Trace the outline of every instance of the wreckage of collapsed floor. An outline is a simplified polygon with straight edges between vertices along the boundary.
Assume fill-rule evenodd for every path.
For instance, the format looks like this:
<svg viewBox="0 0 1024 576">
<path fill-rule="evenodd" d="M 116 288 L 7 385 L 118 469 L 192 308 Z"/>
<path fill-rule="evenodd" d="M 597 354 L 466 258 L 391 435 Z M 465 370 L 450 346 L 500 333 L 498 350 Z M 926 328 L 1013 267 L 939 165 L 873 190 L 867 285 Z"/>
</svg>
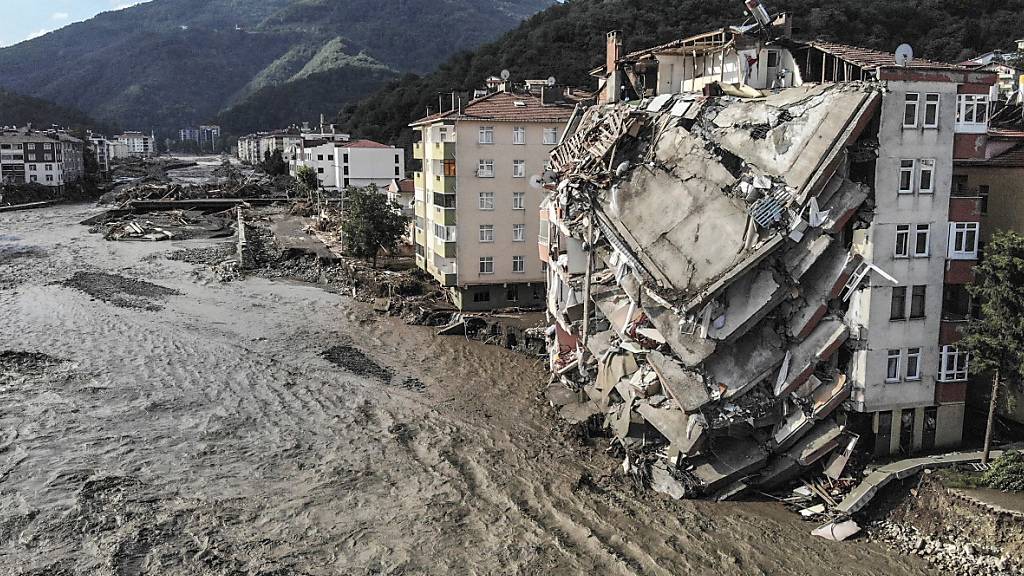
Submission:
<svg viewBox="0 0 1024 576">
<path fill-rule="evenodd" d="M 572 119 L 567 136 L 551 156 L 557 184 L 545 204 L 552 226 L 549 312 L 556 322 L 559 345 L 552 347 L 552 371 L 561 377 L 550 388 L 564 412 L 599 417 L 626 449 L 625 470 L 645 476 L 655 488 L 678 497 L 731 496 L 751 486 L 771 487 L 795 478 L 831 455 L 826 469 L 840 474 L 857 436 L 846 430 L 842 405 L 852 391 L 838 350 L 857 344 L 844 317 L 849 296 L 871 272 L 890 278 L 858 254 L 853 239 L 871 225 L 872 186 L 851 180 L 851 167 L 876 149 L 864 129 L 878 113 L 881 93 L 877 84 L 853 83 L 832 85 L 806 85 L 761 97 L 666 95 L 642 102 L 590 107 Z M 573 390 L 580 403 L 568 402 Z"/>
</svg>

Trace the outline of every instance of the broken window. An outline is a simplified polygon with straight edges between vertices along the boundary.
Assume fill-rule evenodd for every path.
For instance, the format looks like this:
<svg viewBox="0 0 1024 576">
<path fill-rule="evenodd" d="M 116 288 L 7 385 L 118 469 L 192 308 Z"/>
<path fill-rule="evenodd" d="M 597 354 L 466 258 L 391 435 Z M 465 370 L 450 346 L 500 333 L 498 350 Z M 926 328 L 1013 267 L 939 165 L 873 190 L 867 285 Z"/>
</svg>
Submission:
<svg viewBox="0 0 1024 576">
<path fill-rule="evenodd" d="M 494 242 L 494 225 L 490 224 L 483 224 L 479 226 L 479 241 L 482 243 L 487 243 Z"/>
<path fill-rule="evenodd" d="M 979 185 L 978 190 L 978 194 L 980 199 L 979 204 L 979 209 L 980 213 L 984 215 L 988 214 L 988 209 L 990 189 L 989 185 Z"/>
<path fill-rule="evenodd" d="M 920 96 L 918 93 L 906 93 L 905 98 L 905 105 L 903 125 L 905 127 L 916 127 L 918 119 L 918 108 Z"/>
<path fill-rule="evenodd" d="M 963 381 L 967 380 L 968 373 L 969 357 L 968 353 L 959 351 L 956 346 L 950 345 L 944 345 L 941 350 L 940 368 L 938 376 L 938 381 L 948 382 Z"/>
<path fill-rule="evenodd" d="M 524 178 L 526 175 L 526 171 L 525 160 L 513 160 L 513 178 Z"/>
<path fill-rule="evenodd" d="M 478 201 L 478 205 L 480 210 L 494 210 L 495 206 L 495 196 L 494 192 L 479 192 Z"/>
<path fill-rule="evenodd" d="M 916 160 L 904 159 L 900 161 L 899 185 L 898 192 L 901 194 L 906 194 L 913 193 L 913 183 Z"/>
<path fill-rule="evenodd" d="M 479 274 L 494 274 L 494 268 L 493 257 L 489 256 L 484 256 L 479 258 Z"/>
<path fill-rule="evenodd" d="M 909 231 L 910 225 L 897 225 L 897 228 L 895 242 L 894 257 L 899 258 L 905 258 L 909 257 Z"/>
<path fill-rule="evenodd" d="M 906 374 L 906 380 L 919 380 L 921 376 L 921 368 L 920 364 L 921 356 L 921 348 L 909 348 L 907 351 Z"/>
<path fill-rule="evenodd" d="M 525 127 L 513 127 L 513 144 L 518 145 L 523 145 L 526 143 L 525 132 Z"/>
<path fill-rule="evenodd" d="M 892 288 L 891 308 L 890 315 L 890 320 L 901 320 L 905 319 L 906 299 L 906 287 L 902 286 Z"/>
<path fill-rule="evenodd" d="M 513 210 L 525 210 L 525 192 L 513 192 Z"/>
<path fill-rule="evenodd" d="M 929 257 L 930 224 L 917 224 L 915 227 L 914 252 L 914 257 Z"/>
<path fill-rule="evenodd" d="M 912 287 L 910 318 L 914 319 L 925 317 L 926 285 L 916 285 Z"/>
<path fill-rule="evenodd" d="M 513 224 L 513 241 L 518 242 L 525 241 L 525 224 Z"/>
<path fill-rule="evenodd" d="M 867 262 L 861 261 L 849 278 L 843 289 L 843 302 L 847 301 L 858 287 L 863 279 L 870 271 L 871 267 Z"/>
<path fill-rule="evenodd" d="M 918 192 L 922 194 L 931 194 L 933 190 L 935 159 L 921 159 L 919 165 L 918 188 Z"/>
<path fill-rule="evenodd" d="M 517 255 L 512 257 L 512 273 L 525 273 L 525 256 L 521 256 Z"/>
<path fill-rule="evenodd" d="M 925 95 L 925 105 L 923 127 L 928 128 L 937 128 L 939 121 L 939 109 L 940 95 L 937 93 L 929 93 Z"/>
<path fill-rule="evenodd" d="M 512 284 L 507 287 L 506 294 L 506 300 L 510 302 L 517 302 L 519 299 L 519 294 L 518 285 Z"/>
<path fill-rule="evenodd" d="M 479 129 L 479 144 L 494 144 L 494 126 L 481 126 Z"/>
<path fill-rule="evenodd" d="M 494 160 L 486 159 L 480 159 L 478 162 L 477 176 L 483 178 L 494 178 Z"/>
<path fill-rule="evenodd" d="M 900 363 L 901 351 L 897 349 L 889 349 L 887 355 L 886 382 L 898 382 L 900 377 Z"/>
<path fill-rule="evenodd" d="M 948 253 L 949 259 L 977 259 L 978 237 L 979 224 L 975 222 L 954 222 L 950 224 L 950 243 Z"/>
</svg>

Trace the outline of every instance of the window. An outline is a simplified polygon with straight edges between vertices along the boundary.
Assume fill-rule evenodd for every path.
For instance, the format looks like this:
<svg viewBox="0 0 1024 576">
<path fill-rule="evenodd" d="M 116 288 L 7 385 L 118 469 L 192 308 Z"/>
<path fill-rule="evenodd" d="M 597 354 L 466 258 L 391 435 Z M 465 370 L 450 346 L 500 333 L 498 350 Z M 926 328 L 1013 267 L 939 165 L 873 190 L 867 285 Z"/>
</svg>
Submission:
<svg viewBox="0 0 1024 576">
<path fill-rule="evenodd" d="M 900 375 L 900 366 L 901 352 L 897 349 L 889 349 L 887 355 L 886 382 L 895 382 L 899 381 Z"/>
<path fill-rule="evenodd" d="M 36 182 L 38 181 L 38 177 L 35 175 L 31 175 L 30 177 L 30 181 L 32 182 Z"/>
<path fill-rule="evenodd" d="M 45 177 L 46 181 L 49 182 L 53 182 L 54 180 L 54 176 L 51 174 L 47 174 Z"/>
<path fill-rule="evenodd" d="M 526 143 L 525 131 L 525 127 L 513 127 L 513 144 L 518 145 L 522 145 Z"/>
<path fill-rule="evenodd" d="M 483 178 L 494 178 L 494 160 L 490 160 L 480 159 L 478 162 L 477 176 Z"/>
<path fill-rule="evenodd" d="M 37 171 L 37 165 L 35 164 L 30 164 L 29 167 L 29 171 Z"/>
<path fill-rule="evenodd" d="M 910 318 L 912 319 L 925 318 L 926 285 L 916 285 L 912 287 L 911 298 Z"/>
<path fill-rule="evenodd" d="M 479 144 L 494 144 L 494 126 L 483 126 L 479 128 Z"/>
<path fill-rule="evenodd" d="M 939 119 L 939 109 L 940 95 L 936 93 L 929 93 L 925 95 L 925 104 L 923 126 L 925 128 L 937 128 Z"/>
<path fill-rule="evenodd" d="M 954 222 L 950 224 L 950 242 L 948 256 L 951 259 L 977 259 L 977 248 L 979 223 Z"/>
<path fill-rule="evenodd" d="M 513 192 L 513 209 L 518 210 L 525 210 L 525 192 Z"/>
<path fill-rule="evenodd" d="M 922 159 L 919 164 L 918 191 L 921 194 L 930 194 L 933 192 L 934 184 L 934 177 L 935 159 Z"/>
<path fill-rule="evenodd" d="M 780 60 L 780 55 L 779 51 L 775 50 L 769 50 L 767 54 L 767 68 L 778 68 Z"/>
<path fill-rule="evenodd" d="M 324 160 L 324 156 L 322 154 L 318 154 L 317 156 L 317 160 L 319 161 L 323 161 Z"/>
<path fill-rule="evenodd" d="M 334 161 L 334 155 L 327 155 L 327 160 L 330 161 Z"/>
<path fill-rule="evenodd" d="M 445 242 L 451 242 L 456 240 L 456 226 L 446 226 L 438 223 L 434 223 L 434 234 L 436 239 Z"/>
<path fill-rule="evenodd" d="M 395 154 L 394 159 L 394 161 L 396 164 L 400 164 L 400 156 L 399 154 Z"/>
<path fill-rule="evenodd" d="M 894 258 L 905 258 L 909 257 L 909 225 L 897 225 L 894 254 Z"/>
<path fill-rule="evenodd" d="M 914 253 L 912 254 L 916 257 L 929 257 L 930 224 L 917 224 L 915 228 Z"/>
<path fill-rule="evenodd" d="M 480 210 L 494 210 L 495 206 L 495 196 L 494 192 L 480 192 L 479 194 L 478 205 Z"/>
<path fill-rule="evenodd" d="M 513 178 L 524 178 L 526 175 L 526 171 L 525 160 L 513 160 Z"/>
<path fill-rule="evenodd" d="M 987 124 L 988 100 L 987 95 L 960 94 L 957 98 L 958 105 L 956 122 L 959 124 Z"/>
<path fill-rule="evenodd" d="M 955 346 L 949 345 L 944 345 L 941 350 L 940 368 L 937 380 L 945 382 L 962 381 L 967 380 L 969 361 L 969 355 L 965 352 L 961 352 Z"/>
<path fill-rule="evenodd" d="M 494 274 L 493 257 L 487 256 L 484 257 L 480 257 L 479 262 L 479 274 Z"/>
<path fill-rule="evenodd" d="M 443 172 L 444 177 L 454 177 L 457 175 L 456 170 L 456 160 L 446 160 L 442 162 Z"/>
<path fill-rule="evenodd" d="M 396 166 L 394 171 L 395 177 L 400 176 L 400 168 L 397 166 Z"/>
<path fill-rule="evenodd" d="M 979 209 L 981 214 L 988 214 L 988 210 L 990 187 L 987 185 L 979 185 L 978 189 L 978 193 L 980 198 Z"/>
<path fill-rule="evenodd" d="M 350 168 L 348 165 L 344 165 L 343 168 L 343 174 L 347 176 L 349 173 Z"/>
<path fill-rule="evenodd" d="M 892 288 L 891 308 L 890 315 L 890 320 L 901 320 L 905 319 L 906 299 L 906 287 L 901 286 Z"/>
<path fill-rule="evenodd" d="M 905 127 L 917 127 L 918 111 L 918 107 L 920 96 L 918 93 L 906 93 L 905 98 L 905 105 L 903 125 Z"/>
<path fill-rule="evenodd" d="M 475 291 L 473 295 L 473 301 L 477 303 L 486 302 L 490 301 L 490 289 L 480 289 L 482 290 Z"/>
<path fill-rule="evenodd" d="M 906 194 L 913 193 L 914 176 L 916 161 L 905 159 L 900 161 L 899 184 L 898 192 L 901 194 Z"/>
<path fill-rule="evenodd" d="M 548 145 L 553 145 L 557 143 L 558 132 L 558 128 L 545 128 L 543 132 L 543 144 Z"/>
<path fill-rule="evenodd" d="M 344 154 L 343 155 L 343 163 L 348 163 L 349 161 L 349 155 L 350 154 L 346 153 Z"/>
<path fill-rule="evenodd" d="M 906 373 L 906 380 L 920 380 L 921 376 L 921 368 L 920 364 L 921 356 L 921 348 L 910 348 L 907 350 Z"/>
<path fill-rule="evenodd" d="M 517 302 L 519 299 L 519 294 L 518 285 L 508 285 L 506 292 L 506 300 L 510 302 Z"/>
<path fill-rule="evenodd" d="M 494 225 L 491 224 L 479 225 L 479 241 L 483 243 L 487 243 L 494 242 Z"/>
<path fill-rule="evenodd" d="M 324 174 L 324 168 L 322 167 L 318 167 L 317 169 L 317 173 L 320 174 Z"/>
<path fill-rule="evenodd" d="M 525 256 L 513 256 L 512 261 L 512 273 L 525 273 Z"/>
<path fill-rule="evenodd" d="M 525 241 L 525 224 L 513 224 L 513 242 L 521 242 Z"/>
</svg>

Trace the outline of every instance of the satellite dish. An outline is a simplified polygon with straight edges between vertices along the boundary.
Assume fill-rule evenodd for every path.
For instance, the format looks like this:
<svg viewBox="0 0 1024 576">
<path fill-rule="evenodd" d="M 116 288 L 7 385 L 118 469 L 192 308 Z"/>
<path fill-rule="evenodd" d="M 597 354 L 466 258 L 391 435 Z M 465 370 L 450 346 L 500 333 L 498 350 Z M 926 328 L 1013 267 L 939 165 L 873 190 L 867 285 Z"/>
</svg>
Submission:
<svg viewBox="0 0 1024 576">
<path fill-rule="evenodd" d="M 905 67 L 909 65 L 913 60 L 913 48 L 908 44 L 902 44 L 896 49 L 895 56 L 895 63 L 900 66 Z"/>
<path fill-rule="evenodd" d="M 552 87 L 556 85 L 556 78 L 553 76 L 551 76 L 546 80 L 547 86 Z"/>
<path fill-rule="evenodd" d="M 507 81 L 510 77 L 511 75 L 509 70 L 505 69 L 503 69 L 500 74 L 501 79 Z"/>
<path fill-rule="evenodd" d="M 543 179 L 541 175 L 537 174 L 530 177 L 530 186 L 535 189 L 543 188 Z"/>
</svg>

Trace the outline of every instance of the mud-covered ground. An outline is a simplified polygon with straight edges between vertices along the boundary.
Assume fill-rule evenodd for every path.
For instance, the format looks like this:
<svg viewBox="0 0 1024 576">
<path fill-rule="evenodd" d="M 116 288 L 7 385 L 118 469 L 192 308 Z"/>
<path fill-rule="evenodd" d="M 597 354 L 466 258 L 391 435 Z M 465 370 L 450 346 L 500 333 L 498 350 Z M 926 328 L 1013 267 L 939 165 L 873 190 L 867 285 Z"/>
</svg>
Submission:
<svg viewBox="0 0 1024 576">
<path fill-rule="evenodd" d="M 77 575 L 662 574 L 927 574 L 924 562 L 866 542 L 832 543 L 807 535 L 813 527 L 773 503 L 675 502 L 653 493 L 635 493 L 616 473 L 618 464 L 554 419 L 538 395 L 546 379 L 541 365 L 524 356 L 376 316 L 366 305 L 312 286 L 256 278 L 224 284 L 198 282 L 190 262 L 161 257 L 178 249 L 216 246 L 216 240 L 163 243 L 107 242 L 75 223 L 95 212 L 82 205 L 0 215 L 0 574 Z"/>
</svg>

